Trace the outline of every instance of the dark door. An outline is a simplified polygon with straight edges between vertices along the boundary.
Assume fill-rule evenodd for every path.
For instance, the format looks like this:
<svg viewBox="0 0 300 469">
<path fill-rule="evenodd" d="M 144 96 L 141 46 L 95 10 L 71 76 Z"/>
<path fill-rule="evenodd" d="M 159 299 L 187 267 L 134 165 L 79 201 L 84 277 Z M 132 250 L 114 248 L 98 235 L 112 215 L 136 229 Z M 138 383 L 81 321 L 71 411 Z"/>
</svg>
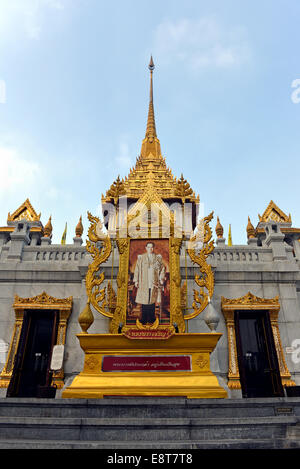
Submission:
<svg viewBox="0 0 300 469">
<path fill-rule="evenodd" d="M 52 351 L 56 334 L 57 312 L 49 310 L 30 310 L 24 312 L 24 319 L 14 366 L 12 378 L 7 393 L 7 397 L 38 397 L 40 388 L 50 385 L 50 363 Z"/>
<path fill-rule="evenodd" d="M 284 395 L 282 386 L 274 340 L 269 317 L 268 311 L 235 311 L 235 322 L 239 370 L 243 397 L 276 397 Z"/>
</svg>

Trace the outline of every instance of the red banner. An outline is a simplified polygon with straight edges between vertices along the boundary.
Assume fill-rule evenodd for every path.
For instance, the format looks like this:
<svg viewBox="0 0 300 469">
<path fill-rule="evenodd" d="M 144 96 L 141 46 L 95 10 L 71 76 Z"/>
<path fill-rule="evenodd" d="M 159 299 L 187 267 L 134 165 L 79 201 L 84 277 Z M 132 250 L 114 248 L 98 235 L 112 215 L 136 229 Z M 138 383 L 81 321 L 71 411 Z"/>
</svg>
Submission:
<svg viewBox="0 0 300 469">
<path fill-rule="evenodd" d="M 173 371 L 191 371 L 191 356 L 177 356 L 171 355 L 173 356 L 104 356 L 102 363 L 102 372 L 120 372 L 124 371 L 128 372 L 148 371 L 146 372 L 160 371 L 164 371 L 168 372 Z"/>
</svg>

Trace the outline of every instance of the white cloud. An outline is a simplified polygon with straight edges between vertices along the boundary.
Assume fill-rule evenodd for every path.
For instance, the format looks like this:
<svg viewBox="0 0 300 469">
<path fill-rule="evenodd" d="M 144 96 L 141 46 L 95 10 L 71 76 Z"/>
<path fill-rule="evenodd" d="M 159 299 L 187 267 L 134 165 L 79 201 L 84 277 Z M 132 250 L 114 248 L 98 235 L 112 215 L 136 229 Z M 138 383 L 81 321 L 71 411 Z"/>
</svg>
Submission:
<svg viewBox="0 0 300 469">
<path fill-rule="evenodd" d="M 0 162 L 1 166 L 0 177 L 0 198 L 6 198 L 8 194 L 17 193 L 21 191 L 25 188 L 27 190 L 33 187 L 40 176 L 41 169 L 37 163 L 24 159 L 20 156 L 17 150 L 13 148 L 0 147 Z"/>
<path fill-rule="evenodd" d="M 16 37 L 16 32 L 31 39 L 39 39 L 42 30 L 42 26 L 50 10 L 60 11 L 64 9 L 65 5 L 68 0 L 1 0 L 0 7 L 0 40 L 2 43 L 8 40 Z"/>
<path fill-rule="evenodd" d="M 213 18 L 188 19 L 184 18 L 176 22 L 168 21 L 160 23 L 156 29 L 154 39 L 155 44 L 154 48 L 157 55 L 164 58 L 164 61 L 169 63 L 183 62 L 188 65 L 190 69 L 195 70 L 206 69 L 210 67 L 224 68 L 239 65 L 248 61 L 251 56 L 251 49 L 246 38 L 246 34 L 244 28 L 238 27 L 228 30 L 223 27 Z"/>
</svg>

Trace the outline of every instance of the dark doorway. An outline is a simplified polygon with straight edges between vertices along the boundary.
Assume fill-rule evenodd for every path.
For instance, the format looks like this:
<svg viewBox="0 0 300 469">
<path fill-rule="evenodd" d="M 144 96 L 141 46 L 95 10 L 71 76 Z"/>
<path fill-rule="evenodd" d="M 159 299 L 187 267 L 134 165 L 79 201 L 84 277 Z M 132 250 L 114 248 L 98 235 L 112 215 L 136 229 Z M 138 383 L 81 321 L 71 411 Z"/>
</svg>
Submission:
<svg viewBox="0 0 300 469">
<path fill-rule="evenodd" d="M 57 322 L 57 311 L 49 310 L 29 310 L 24 312 L 23 324 L 18 347 L 16 355 L 12 377 L 7 392 L 7 397 L 40 397 L 41 391 L 50 386 L 51 382 L 50 363 L 52 351 L 56 338 Z"/>
<path fill-rule="evenodd" d="M 238 361 L 240 373 L 240 377 L 243 397 L 249 398 L 254 397 L 279 397 L 284 395 L 282 386 L 274 340 L 268 311 L 235 311 L 235 324 L 237 345 Z"/>
</svg>

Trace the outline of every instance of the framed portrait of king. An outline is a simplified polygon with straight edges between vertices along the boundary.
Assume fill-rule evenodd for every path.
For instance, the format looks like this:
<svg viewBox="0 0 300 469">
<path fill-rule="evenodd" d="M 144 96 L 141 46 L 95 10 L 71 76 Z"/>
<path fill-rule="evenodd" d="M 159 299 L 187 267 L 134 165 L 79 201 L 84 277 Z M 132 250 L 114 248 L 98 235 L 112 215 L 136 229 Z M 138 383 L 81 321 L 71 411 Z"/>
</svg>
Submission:
<svg viewBox="0 0 300 469">
<path fill-rule="evenodd" d="M 128 293 L 127 304 L 126 325 L 132 325 L 137 323 L 144 325 L 152 325 L 158 322 L 160 325 L 170 325 L 170 279 L 169 256 L 169 239 L 133 239 L 130 241 L 128 271 Z"/>
<path fill-rule="evenodd" d="M 173 332 L 177 329 L 180 333 L 184 331 L 184 323 L 181 305 L 181 282 L 179 262 L 179 253 L 182 239 L 170 237 L 171 238 L 133 238 L 119 239 L 118 244 L 120 256 L 119 263 L 117 306 L 112 325 L 111 331 L 115 332 L 122 323 L 122 333 L 131 329 L 168 329 Z"/>
</svg>

